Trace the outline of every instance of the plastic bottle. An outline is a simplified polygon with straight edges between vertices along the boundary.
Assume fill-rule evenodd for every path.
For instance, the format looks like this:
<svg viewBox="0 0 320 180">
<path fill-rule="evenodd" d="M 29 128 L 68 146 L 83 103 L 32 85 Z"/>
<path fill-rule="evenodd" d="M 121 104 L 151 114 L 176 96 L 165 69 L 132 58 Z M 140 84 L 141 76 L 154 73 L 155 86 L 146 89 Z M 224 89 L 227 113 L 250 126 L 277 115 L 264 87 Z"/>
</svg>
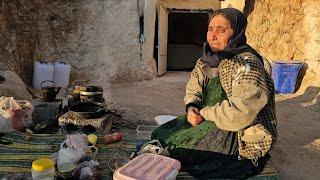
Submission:
<svg viewBox="0 0 320 180">
<path fill-rule="evenodd" d="M 32 171 L 31 169 L 32 175 L 32 179 L 35 180 L 54 180 L 55 176 L 55 169 L 53 160 L 49 158 L 41 158 L 32 162 Z"/>
<path fill-rule="evenodd" d="M 58 87 L 67 88 L 69 85 L 69 81 L 71 69 L 71 65 L 69 64 L 67 64 L 61 61 L 62 62 L 56 62 L 54 65 L 54 75 L 53 79 L 55 83 L 55 86 Z"/>
<path fill-rule="evenodd" d="M 44 61 L 36 61 L 34 64 L 33 82 L 33 88 L 37 90 L 39 90 L 41 87 L 41 82 L 48 80 L 53 81 L 54 67 L 52 63 L 48 63 Z"/>
<path fill-rule="evenodd" d="M 121 141 L 123 137 L 123 134 L 121 133 L 115 133 L 111 134 L 108 134 L 104 136 L 104 141 L 105 139 L 106 144 L 109 144 L 114 142 Z"/>
</svg>

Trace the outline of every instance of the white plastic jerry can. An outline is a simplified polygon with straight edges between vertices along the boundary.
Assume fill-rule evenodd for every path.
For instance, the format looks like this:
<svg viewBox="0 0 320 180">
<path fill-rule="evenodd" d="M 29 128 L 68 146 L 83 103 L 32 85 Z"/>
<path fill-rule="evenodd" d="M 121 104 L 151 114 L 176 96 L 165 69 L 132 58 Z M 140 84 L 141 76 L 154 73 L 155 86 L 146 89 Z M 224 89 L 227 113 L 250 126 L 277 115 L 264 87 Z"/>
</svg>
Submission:
<svg viewBox="0 0 320 180">
<path fill-rule="evenodd" d="M 37 90 L 39 90 L 41 87 L 41 82 L 49 80 L 49 81 L 53 81 L 54 67 L 52 63 L 48 63 L 44 61 L 36 61 L 34 64 L 33 81 L 33 88 Z"/>
<path fill-rule="evenodd" d="M 67 64 L 61 61 L 62 62 L 56 62 L 54 65 L 54 76 L 53 81 L 55 82 L 55 86 L 58 87 L 67 88 L 69 85 L 69 81 L 71 69 L 71 65 L 69 64 Z"/>
</svg>

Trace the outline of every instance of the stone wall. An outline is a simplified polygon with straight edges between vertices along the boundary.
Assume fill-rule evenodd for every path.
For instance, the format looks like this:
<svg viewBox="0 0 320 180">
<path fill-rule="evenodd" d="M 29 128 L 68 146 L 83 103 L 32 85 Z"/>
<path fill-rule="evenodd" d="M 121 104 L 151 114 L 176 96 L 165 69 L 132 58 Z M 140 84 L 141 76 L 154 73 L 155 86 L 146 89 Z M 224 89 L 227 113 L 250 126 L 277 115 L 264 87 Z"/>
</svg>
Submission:
<svg viewBox="0 0 320 180">
<path fill-rule="evenodd" d="M 26 83 L 30 84 L 32 80 L 33 64 L 35 60 L 45 60 L 51 62 L 63 60 L 72 65 L 71 79 L 80 79 L 99 80 L 99 82 L 124 80 L 126 81 L 148 79 L 153 78 L 155 73 L 153 69 L 142 59 L 139 40 L 139 14 L 138 3 L 143 10 L 143 1 L 129 0 L 71 0 L 67 1 L 57 0 L 1 0 L 0 5 L 0 69 L 7 70 L 11 70 L 17 73 Z"/>
<path fill-rule="evenodd" d="M 71 0 L 67 1 L 57 0 L 1 0 L 0 5 L 0 70 L 10 70 L 15 72 L 29 85 L 32 80 L 33 64 L 35 60 L 46 60 L 50 62 L 64 60 L 72 65 L 71 79 L 83 79 L 96 80 L 101 83 L 109 81 L 128 81 L 150 79 L 156 76 L 155 62 L 142 55 L 141 47 L 139 41 L 139 11 L 138 5 L 140 5 L 140 14 L 143 14 L 144 0 Z M 308 65 L 308 69 L 305 82 L 320 83 L 318 70 L 320 66 L 320 2 L 309 0 L 246 0 L 244 11 L 248 16 L 248 27 L 247 32 L 248 42 L 269 60 L 286 59 L 294 53 L 294 59 L 305 60 Z"/>
<path fill-rule="evenodd" d="M 249 21 L 247 32 L 248 42 L 262 54 L 270 60 L 277 60 L 282 59 L 286 60 L 293 56 L 293 59 L 307 62 L 308 70 L 303 82 L 307 86 L 310 84 L 320 85 L 319 77 L 320 59 L 320 1 L 304 0 L 293 0 L 289 1 L 285 0 L 246 0 L 246 6 L 244 11 L 248 14 L 248 23 Z"/>
</svg>

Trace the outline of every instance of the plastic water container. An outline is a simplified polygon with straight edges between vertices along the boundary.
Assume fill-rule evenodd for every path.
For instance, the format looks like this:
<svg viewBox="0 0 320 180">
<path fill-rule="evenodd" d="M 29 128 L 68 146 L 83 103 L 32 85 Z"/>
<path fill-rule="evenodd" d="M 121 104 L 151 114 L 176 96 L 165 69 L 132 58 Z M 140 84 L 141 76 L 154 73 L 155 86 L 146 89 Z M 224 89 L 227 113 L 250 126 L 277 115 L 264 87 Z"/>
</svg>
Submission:
<svg viewBox="0 0 320 180">
<path fill-rule="evenodd" d="M 55 176 L 55 169 L 53 160 L 48 158 L 41 158 L 32 162 L 32 170 L 31 168 L 32 175 L 32 179 L 35 180 L 54 180 Z"/>
<path fill-rule="evenodd" d="M 54 77 L 53 79 L 55 83 L 55 86 L 58 87 L 67 88 L 69 85 L 69 81 L 71 69 L 71 65 L 63 62 L 56 62 L 54 65 Z"/>
<path fill-rule="evenodd" d="M 296 86 L 296 84 L 297 78 L 301 68 L 303 67 L 303 62 L 297 61 L 283 61 L 279 60 L 281 61 L 274 61 L 272 64 L 272 77 L 274 81 L 275 89 L 275 93 L 279 93 L 283 94 L 294 93 Z"/>
<path fill-rule="evenodd" d="M 176 179 L 177 174 L 181 167 L 181 165 L 179 161 L 175 159 L 159 155 L 152 154 L 148 153 L 145 153 L 135 158 L 126 164 L 122 167 L 118 169 L 117 169 L 113 175 L 113 179 L 116 180 L 152 180 L 172 180 Z"/>
<path fill-rule="evenodd" d="M 48 63 L 44 61 L 36 61 L 34 64 L 33 82 L 33 88 L 37 90 L 39 90 L 41 87 L 41 82 L 46 81 L 46 80 L 53 81 L 54 67 L 52 63 Z"/>
</svg>

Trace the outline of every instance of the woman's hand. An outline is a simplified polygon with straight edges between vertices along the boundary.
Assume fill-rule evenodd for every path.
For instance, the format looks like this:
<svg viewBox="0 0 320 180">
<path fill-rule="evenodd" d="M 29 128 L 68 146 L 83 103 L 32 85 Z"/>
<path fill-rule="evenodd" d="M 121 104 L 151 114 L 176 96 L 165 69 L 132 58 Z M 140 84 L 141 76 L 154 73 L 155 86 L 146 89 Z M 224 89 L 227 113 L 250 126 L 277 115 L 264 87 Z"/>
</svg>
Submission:
<svg viewBox="0 0 320 180">
<path fill-rule="evenodd" d="M 194 107 L 190 107 L 188 110 L 187 115 L 187 119 L 190 124 L 195 127 L 196 126 L 199 124 L 203 121 L 203 117 L 200 114 L 200 113 L 199 109 Z"/>
</svg>

